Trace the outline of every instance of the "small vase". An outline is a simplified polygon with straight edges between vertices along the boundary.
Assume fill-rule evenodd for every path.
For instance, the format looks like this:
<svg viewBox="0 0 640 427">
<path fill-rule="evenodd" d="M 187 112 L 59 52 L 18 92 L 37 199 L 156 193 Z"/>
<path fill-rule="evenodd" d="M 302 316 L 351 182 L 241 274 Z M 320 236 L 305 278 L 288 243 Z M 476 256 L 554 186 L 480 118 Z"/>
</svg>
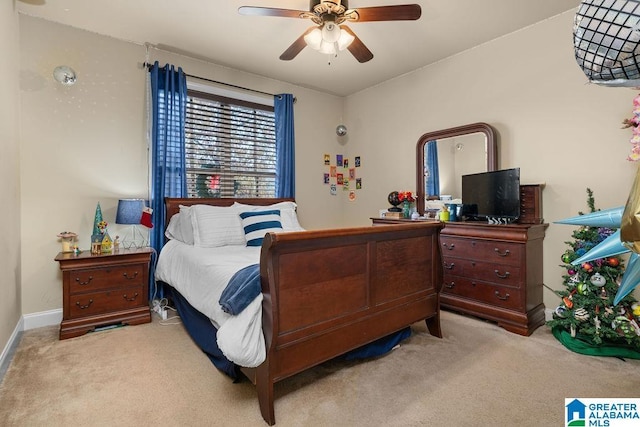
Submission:
<svg viewBox="0 0 640 427">
<path fill-rule="evenodd" d="M 409 201 L 403 201 L 402 211 L 403 213 L 403 218 L 408 219 L 410 218 L 410 209 L 411 205 Z"/>
</svg>

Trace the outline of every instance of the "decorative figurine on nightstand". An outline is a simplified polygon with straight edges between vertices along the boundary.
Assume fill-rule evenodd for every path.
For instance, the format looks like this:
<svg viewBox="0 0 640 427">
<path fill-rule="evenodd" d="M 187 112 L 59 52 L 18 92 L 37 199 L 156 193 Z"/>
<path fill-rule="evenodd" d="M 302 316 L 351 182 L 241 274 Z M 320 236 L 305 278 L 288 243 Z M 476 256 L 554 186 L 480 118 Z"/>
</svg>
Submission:
<svg viewBox="0 0 640 427">
<path fill-rule="evenodd" d="M 91 254 L 101 254 L 101 245 L 103 236 L 100 224 L 104 222 L 102 216 L 101 208 L 99 202 L 96 207 L 94 218 L 94 222 L 93 231 L 91 237 Z"/>
<path fill-rule="evenodd" d="M 98 227 L 102 237 L 101 242 L 101 253 L 105 253 L 107 254 L 112 252 L 113 248 L 113 242 L 108 233 L 107 228 L 107 222 L 103 220 L 98 223 Z"/>
<path fill-rule="evenodd" d="M 97 255 L 101 254 L 102 235 L 98 234 L 99 235 L 92 235 L 91 239 L 91 254 Z"/>
<path fill-rule="evenodd" d="M 73 232 L 63 231 L 56 236 L 61 239 L 62 245 L 62 252 L 72 252 L 73 250 L 73 246 L 74 242 L 77 237 L 77 234 Z"/>
<path fill-rule="evenodd" d="M 119 235 L 116 235 L 116 236 L 113 242 L 113 251 L 117 253 L 120 249 L 120 244 Z"/>
</svg>

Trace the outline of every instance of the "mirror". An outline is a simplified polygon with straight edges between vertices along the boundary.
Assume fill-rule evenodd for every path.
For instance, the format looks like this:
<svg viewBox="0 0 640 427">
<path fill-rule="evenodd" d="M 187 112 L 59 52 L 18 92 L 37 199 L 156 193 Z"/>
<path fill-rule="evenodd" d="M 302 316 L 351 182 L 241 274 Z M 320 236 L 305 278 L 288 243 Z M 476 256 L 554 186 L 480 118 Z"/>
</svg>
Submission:
<svg viewBox="0 0 640 427">
<path fill-rule="evenodd" d="M 416 177 L 417 211 L 423 215 L 425 208 L 425 200 L 428 196 L 426 186 L 426 166 L 425 155 L 427 151 L 427 143 L 432 140 L 437 142 L 438 175 L 440 183 L 439 187 L 440 195 L 446 194 L 456 198 L 461 198 L 461 175 L 497 170 L 497 143 L 494 130 L 491 126 L 485 123 L 474 123 L 453 128 L 426 133 L 419 138 L 416 148 L 416 158 L 417 164 Z"/>
</svg>

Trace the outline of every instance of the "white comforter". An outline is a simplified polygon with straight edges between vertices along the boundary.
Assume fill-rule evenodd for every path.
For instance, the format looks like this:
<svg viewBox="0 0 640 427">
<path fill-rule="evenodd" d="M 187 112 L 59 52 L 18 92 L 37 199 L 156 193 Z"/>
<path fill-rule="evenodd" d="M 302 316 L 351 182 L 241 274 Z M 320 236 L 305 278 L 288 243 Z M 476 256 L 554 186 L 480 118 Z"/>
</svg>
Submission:
<svg viewBox="0 0 640 427">
<path fill-rule="evenodd" d="M 255 367 L 262 363 L 266 356 L 264 340 L 261 325 L 261 316 L 262 294 L 252 301 L 247 308 L 237 315 L 231 315 L 223 311 L 218 301 L 222 293 L 232 276 L 239 270 L 247 266 L 259 263 L 261 247 L 247 247 L 243 245 L 208 248 L 196 247 L 171 239 L 163 248 L 159 256 L 154 278 L 172 285 L 196 309 L 208 317 L 218 330 L 217 339 L 219 348 L 228 359 L 240 366 Z"/>
</svg>

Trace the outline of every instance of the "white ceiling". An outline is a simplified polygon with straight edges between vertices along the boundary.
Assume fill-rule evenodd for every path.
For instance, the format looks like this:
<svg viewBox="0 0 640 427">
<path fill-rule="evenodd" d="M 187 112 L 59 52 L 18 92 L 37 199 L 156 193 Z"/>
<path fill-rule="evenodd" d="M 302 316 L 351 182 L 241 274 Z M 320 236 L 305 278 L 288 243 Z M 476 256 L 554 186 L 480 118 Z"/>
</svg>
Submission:
<svg viewBox="0 0 640 427">
<path fill-rule="evenodd" d="M 149 43 L 161 49 L 183 54 L 233 68 L 333 94 L 345 96 L 422 67 L 553 16 L 577 8 L 581 0 L 419 0 L 415 1 L 365 0 L 350 0 L 350 8 L 416 3 L 422 7 L 422 17 L 415 21 L 349 23 L 350 27 L 374 54 L 372 61 L 361 64 L 347 51 L 342 52 L 328 64 L 329 58 L 307 47 L 292 61 L 279 61 L 279 55 L 313 23 L 305 19 L 238 15 L 237 8 L 244 5 L 309 10 L 309 0 L 17 0 L 18 10 L 22 13 L 140 44 Z M 571 29 L 567 29 L 567 37 L 571 37 Z"/>
</svg>

